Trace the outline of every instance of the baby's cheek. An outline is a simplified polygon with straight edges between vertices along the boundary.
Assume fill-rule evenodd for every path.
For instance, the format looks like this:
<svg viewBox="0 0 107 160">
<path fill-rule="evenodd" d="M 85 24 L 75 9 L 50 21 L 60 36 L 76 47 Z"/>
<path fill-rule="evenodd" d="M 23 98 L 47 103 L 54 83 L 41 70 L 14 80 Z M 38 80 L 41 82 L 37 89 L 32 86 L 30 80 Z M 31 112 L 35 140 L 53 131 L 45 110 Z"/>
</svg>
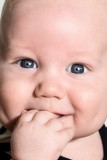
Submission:
<svg viewBox="0 0 107 160">
<path fill-rule="evenodd" d="M 7 124 L 10 123 L 10 122 L 15 120 L 20 114 L 24 107 L 24 101 L 22 97 L 22 95 L 14 84 L 14 82 L 12 85 L 12 82 L 4 80 L 4 83 L 3 81 L 1 85 L 0 83 L 0 118 L 3 123 L 3 124 Z"/>
<path fill-rule="evenodd" d="M 75 137 L 78 138 L 80 138 L 84 136 L 88 136 L 90 134 L 95 133 L 93 132 L 97 130 L 97 129 L 101 127 L 101 123 L 99 123 L 98 118 L 99 120 L 99 116 L 101 116 L 100 110 L 98 108 L 98 104 L 96 100 L 95 101 L 95 97 L 91 96 L 94 94 L 90 94 L 90 97 L 89 94 L 85 93 L 85 97 L 83 94 L 77 94 L 75 97 L 75 103 L 74 101 L 73 105 L 75 112 L 73 119 L 74 118 Z"/>
<path fill-rule="evenodd" d="M 100 92 L 93 90 L 89 89 L 89 90 L 82 92 L 79 94 L 77 94 L 77 102 L 76 107 L 85 114 L 91 113 L 89 114 L 92 115 L 93 115 L 98 112 L 99 109 L 100 111 L 103 106 L 103 102 L 104 98 L 101 93 L 102 92 Z"/>
<path fill-rule="evenodd" d="M 70 102 L 75 111 L 75 112 L 77 119 L 83 118 L 82 119 L 84 120 L 89 117 L 89 118 L 94 116 L 98 110 L 100 108 L 98 107 L 102 105 L 102 100 L 101 95 L 98 91 L 96 88 L 96 90 L 87 86 L 88 87 L 82 86 L 77 88 L 75 88 L 72 92 L 68 92 L 70 93 L 69 96 Z"/>
</svg>

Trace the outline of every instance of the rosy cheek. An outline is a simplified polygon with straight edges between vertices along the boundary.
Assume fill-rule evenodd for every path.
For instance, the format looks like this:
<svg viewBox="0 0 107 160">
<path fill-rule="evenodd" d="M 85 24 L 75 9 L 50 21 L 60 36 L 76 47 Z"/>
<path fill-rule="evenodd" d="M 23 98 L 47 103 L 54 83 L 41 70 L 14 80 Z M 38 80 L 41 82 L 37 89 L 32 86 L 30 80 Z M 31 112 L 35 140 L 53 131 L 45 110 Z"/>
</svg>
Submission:
<svg viewBox="0 0 107 160">
<path fill-rule="evenodd" d="M 24 108 L 26 104 L 26 99 L 28 99 L 28 97 L 26 97 L 27 93 L 26 95 L 27 91 L 24 88 L 24 84 L 22 88 L 22 86 L 19 82 L 10 80 L 8 79 L 9 80 L 4 80 L 4 81 L 0 87 L 1 88 L 0 91 L 0 110 L 3 111 L 3 112 L 6 116 L 8 119 L 12 119 L 18 116 Z"/>
<path fill-rule="evenodd" d="M 100 95 L 98 90 L 95 87 L 94 89 L 91 87 L 87 87 L 83 85 L 84 86 L 80 85 L 74 85 L 77 87 L 71 87 L 69 90 L 69 99 L 71 103 L 71 105 L 72 103 L 75 111 L 75 109 L 79 111 L 79 110 L 81 111 L 90 110 L 91 108 L 95 108 L 99 106 L 97 106 L 100 102 L 101 104 L 101 95 Z"/>
</svg>

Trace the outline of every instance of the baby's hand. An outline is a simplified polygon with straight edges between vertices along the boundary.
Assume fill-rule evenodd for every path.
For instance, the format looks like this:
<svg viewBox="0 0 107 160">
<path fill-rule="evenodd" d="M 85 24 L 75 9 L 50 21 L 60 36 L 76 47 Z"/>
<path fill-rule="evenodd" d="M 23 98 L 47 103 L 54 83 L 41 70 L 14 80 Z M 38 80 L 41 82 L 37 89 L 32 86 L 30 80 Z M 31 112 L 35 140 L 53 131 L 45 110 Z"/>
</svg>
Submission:
<svg viewBox="0 0 107 160">
<path fill-rule="evenodd" d="M 69 116 L 63 116 L 61 117 L 55 114 L 46 111 L 42 111 L 30 110 L 32 111 L 27 111 L 22 114 L 18 121 L 17 125 L 16 125 L 12 134 L 11 141 L 11 151 L 13 160 L 46 160 L 44 159 L 53 160 L 57 160 L 60 155 L 61 155 L 62 151 L 66 145 L 73 137 L 73 129 L 71 128 L 72 124 L 68 123 L 68 121 L 70 122 L 72 118 Z"/>
</svg>

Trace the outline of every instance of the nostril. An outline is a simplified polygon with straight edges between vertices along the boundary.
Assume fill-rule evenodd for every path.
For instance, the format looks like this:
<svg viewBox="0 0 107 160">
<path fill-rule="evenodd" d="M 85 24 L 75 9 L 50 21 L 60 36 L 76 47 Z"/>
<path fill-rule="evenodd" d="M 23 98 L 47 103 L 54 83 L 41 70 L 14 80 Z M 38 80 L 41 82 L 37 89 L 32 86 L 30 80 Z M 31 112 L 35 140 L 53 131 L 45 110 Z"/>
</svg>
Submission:
<svg viewBox="0 0 107 160">
<path fill-rule="evenodd" d="M 34 96 L 37 97 L 52 98 L 52 97 L 60 99 L 62 99 L 65 95 L 64 90 L 65 92 L 65 88 L 62 81 L 60 84 L 60 80 L 59 82 L 54 75 L 53 79 L 51 75 L 51 77 L 47 75 L 47 78 L 46 76 L 41 80 L 43 81 L 41 81 L 37 84 L 36 85 L 34 91 Z"/>
<path fill-rule="evenodd" d="M 39 93 L 35 94 L 35 97 L 40 98 L 53 98 L 62 99 L 64 96 L 60 94 L 51 92 L 45 93 L 37 92 Z"/>
</svg>

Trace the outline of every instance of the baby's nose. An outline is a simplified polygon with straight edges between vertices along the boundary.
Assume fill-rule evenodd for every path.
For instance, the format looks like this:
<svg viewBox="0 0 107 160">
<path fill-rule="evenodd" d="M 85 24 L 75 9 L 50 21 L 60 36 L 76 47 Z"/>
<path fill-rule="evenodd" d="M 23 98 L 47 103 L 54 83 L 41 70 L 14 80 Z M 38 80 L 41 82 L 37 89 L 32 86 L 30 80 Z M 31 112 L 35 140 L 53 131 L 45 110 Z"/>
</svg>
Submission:
<svg viewBox="0 0 107 160">
<path fill-rule="evenodd" d="M 49 76 L 47 77 L 43 77 L 42 79 L 35 88 L 35 89 L 34 93 L 36 97 L 43 97 L 50 98 L 54 97 L 55 98 L 62 99 L 65 95 L 65 88 L 63 84 L 63 79 L 61 82 L 60 78 L 56 77 L 58 78 L 51 76 L 53 77 Z"/>
</svg>

